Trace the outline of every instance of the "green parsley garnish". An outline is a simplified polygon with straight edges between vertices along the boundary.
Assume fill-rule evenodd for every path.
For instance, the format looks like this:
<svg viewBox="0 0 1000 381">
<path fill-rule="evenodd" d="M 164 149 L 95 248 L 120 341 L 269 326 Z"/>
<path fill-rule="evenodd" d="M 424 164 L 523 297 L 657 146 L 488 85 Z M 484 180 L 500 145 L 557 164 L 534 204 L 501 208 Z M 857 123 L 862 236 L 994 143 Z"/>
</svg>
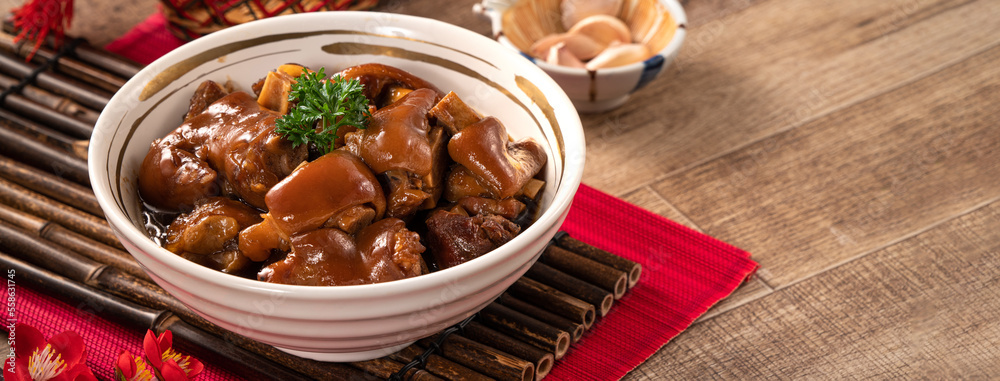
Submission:
<svg viewBox="0 0 1000 381">
<path fill-rule="evenodd" d="M 368 100 L 363 93 L 364 86 L 356 79 L 345 79 L 338 74 L 326 81 L 323 67 L 316 72 L 308 71 L 296 79 L 298 83 L 292 84 L 289 96 L 289 102 L 297 102 L 297 105 L 286 114 L 276 120 L 276 131 L 282 134 L 293 143 L 293 147 L 303 144 L 312 143 L 325 154 L 333 151 L 339 128 L 348 125 L 363 129 L 367 127 L 368 120 L 371 116 L 368 106 Z"/>
</svg>

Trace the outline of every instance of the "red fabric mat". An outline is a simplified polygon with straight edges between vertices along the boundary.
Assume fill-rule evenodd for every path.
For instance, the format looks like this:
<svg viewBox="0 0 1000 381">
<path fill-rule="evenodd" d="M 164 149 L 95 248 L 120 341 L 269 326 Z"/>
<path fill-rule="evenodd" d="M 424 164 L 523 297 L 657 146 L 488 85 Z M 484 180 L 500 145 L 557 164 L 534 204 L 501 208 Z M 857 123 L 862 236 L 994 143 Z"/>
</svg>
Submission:
<svg viewBox="0 0 1000 381">
<path fill-rule="evenodd" d="M 616 303 L 609 315 L 598 321 L 579 343 L 575 344 L 568 355 L 558 362 L 548 378 L 553 380 L 618 379 L 641 363 L 684 329 L 716 303 L 730 294 L 756 270 L 757 265 L 744 251 L 651 213 L 582 184 L 563 229 L 575 238 L 643 264 L 643 274 L 639 284 Z M 165 29 L 163 16 L 157 13 L 118 40 L 108 45 L 107 49 L 142 63 L 147 63 L 183 43 Z M 21 310 L 25 314 L 36 313 L 39 322 L 74 318 L 72 311 L 47 317 L 46 305 L 40 303 L 36 312 Z M 225 380 L 228 373 L 213 366 L 211 359 L 203 359 L 207 369 L 201 380 Z M 130 336 L 127 340 L 135 341 L 142 333 L 105 328 L 94 332 L 99 336 L 116 334 Z M 90 360 L 96 373 L 112 361 L 92 350 Z M 50 322 L 54 328 L 63 326 L 69 322 Z M 57 334 L 57 330 L 42 332 L 48 335 Z M 93 347 L 97 341 L 87 340 Z"/>
</svg>

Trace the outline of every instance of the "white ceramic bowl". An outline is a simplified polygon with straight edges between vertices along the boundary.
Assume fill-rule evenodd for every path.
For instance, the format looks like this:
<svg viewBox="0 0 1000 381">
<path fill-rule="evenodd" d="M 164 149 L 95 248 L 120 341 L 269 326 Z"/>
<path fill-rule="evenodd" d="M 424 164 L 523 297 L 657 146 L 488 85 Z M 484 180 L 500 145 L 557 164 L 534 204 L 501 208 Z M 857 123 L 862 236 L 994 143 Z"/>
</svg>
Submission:
<svg viewBox="0 0 1000 381">
<path fill-rule="evenodd" d="M 558 20 L 560 16 L 559 0 L 483 0 L 476 7 L 476 11 L 490 17 L 494 37 L 505 46 L 520 53 L 537 64 L 561 86 L 580 112 L 593 113 L 611 110 L 624 104 L 631 94 L 651 82 L 677 57 L 686 35 L 686 15 L 682 6 L 677 0 L 624 0 L 622 10 L 618 17 L 626 21 L 632 31 L 636 41 L 645 44 L 655 54 L 644 61 L 623 66 L 599 69 L 592 71 L 580 68 L 572 68 L 550 64 L 525 53 L 532 42 L 550 33 L 566 32 Z"/>
<path fill-rule="evenodd" d="M 90 146 L 90 175 L 95 192 L 109 222 L 125 246 L 159 285 L 203 317 L 222 327 L 298 355 L 325 361 L 351 361 L 379 357 L 463 320 L 488 304 L 527 270 L 562 223 L 582 177 L 585 147 L 581 123 L 573 105 L 552 79 L 532 63 L 486 37 L 446 23 L 417 17 L 367 12 L 328 12 L 284 16 L 256 21 L 217 32 L 187 44 L 153 62 L 129 81 L 112 99 L 99 118 Z M 538 220 L 507 244 L 466 264 L 414 278 L 372 285 L 333 287 L 312 287 L 264 283 L 221 273 L 188 261 L 156 245 L 146 233 L 136 188 L 138 169 L 152 141 L 179 126 L 193 90 L 204 80 L 231 81 L 244 90 L 268 71 L 289 61 L 332 72 L 357 64 L 375 62 L 396 66 L 422 77 L 445 91 L 452 90 L 482 113 L 500 118 L 514 138 L 533 137 L 548 150 L 548 163 L 543 170 L 546 186 Z"/>
</svg>

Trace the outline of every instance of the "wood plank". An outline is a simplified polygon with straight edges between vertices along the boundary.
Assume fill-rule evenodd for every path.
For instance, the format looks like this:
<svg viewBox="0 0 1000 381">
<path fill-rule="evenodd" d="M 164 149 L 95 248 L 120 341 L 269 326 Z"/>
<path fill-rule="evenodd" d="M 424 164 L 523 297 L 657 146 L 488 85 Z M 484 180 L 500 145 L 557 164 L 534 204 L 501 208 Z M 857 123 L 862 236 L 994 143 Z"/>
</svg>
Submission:
<svg viewBox="0 0 1000 381">
<path fill-rule="evenodd" d="M 685 11 L 688 21 L 688 27 L 699 27 L 706 24 L 713 23 L 729 23 L 727 18 L 756 4 L 762 0 L 680 0 Z"/>
<path fill-rule="evenodd" d="M 488 19 L 475 15 L 472 9 L 475 4 L 481 3 L 481 0 L 442 1 L 435 3 L 433 7 L 428 7 L 428 2 L 424 1 L 400 0 L 382 0 L 375 10 L 383 12 L 401 13 L 442 20 L 477 32 L 488 36 L 492 34 Z M 688 27 L 694 27 L 715 22 L 729 22 L 723 20 L 761 1 L 762 0 L 681 0 L 688 20 Z"/>
<path fill-rule="evenodd" d="M 1000 195 L 1000 158 L 1000 132 L 996 127 L 1000 119 L 995 100 L 1000 84 L 1000 47 L 995 47 L 968 60 L 905 87 L 841 111 L 804 126 L 767 139 L 661 182 L 654 188 L 707 233 L 751 252 L 766 270 L 758 273 L 769 285 L 779 288 L 932 225 Z"/>
<path fill-rule="evenodd" d="M 442 20 L 487 36 L 492 35 L 489 19 L 484 16 L 478 15 L 473 12 L 473 6 L 481 1 L 472 0 L 452 1 L 438 1 L 433 3 L 426 1 L 398 0 L 382 0 L 374 10 L 382 12 L 399 13 Z"/>
<path fill-rule="evenodd" d="M 638 92 L 627 105 L 610 113 L 583 116 L 589 155 L 583 182 L 617 196 L 638 188 L 669 173 L 703 162 L 737 148 L 891 89 L 968 56 L 1000 40 L 1000 1 L 967 2 L 947 0 L 914 2 L 901 9 L 896 2 L 874 2 L 863 0 L 825 2 L 821 7 L 809 0 L 772 0 L 756 4 L 720 22 L 690 29 L 689 37 L 677 61 L 653 83 Z"/>
<path fill-rule="evenodd" d="M 652 379 L 846 379 L 865 378 L 888 379 L 991 379 L 1000 373 L 1000 323 L 1000 238 L 1000 201 L 945 223 L 919 235 L 782 290 L 687 330 L 624 379 L 629 380 Z"/>
</svg>

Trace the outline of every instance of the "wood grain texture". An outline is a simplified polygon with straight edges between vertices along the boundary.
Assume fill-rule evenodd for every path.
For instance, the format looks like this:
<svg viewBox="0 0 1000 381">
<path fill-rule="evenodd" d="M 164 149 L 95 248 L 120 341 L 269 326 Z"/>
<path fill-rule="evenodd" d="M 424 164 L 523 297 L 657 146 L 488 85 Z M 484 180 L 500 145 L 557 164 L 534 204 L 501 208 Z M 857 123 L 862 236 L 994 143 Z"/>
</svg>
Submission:
<svg viewBox="0 0 1000 381">
<path fill-rule="evenodd" d="M 700 27 L 710 23 L 717 22 L 746 9 L 763 0 L 680 0 L 687 17 L 689 27 Z"/>
<path fill-rule="evenodd" d="M 773 0 L 760 3 L 702 27 L 692 28 L 677 61 L 649 86 L 637 92 L 627 104 L 611 113 L 583 116 L 587 142 L 587 162 L 583 182 L 618 196 L 668 174 L 712 159 L 734 149 L 899 86 L 915 78 L 969 56 L 1000 39 L 1000 2 L 921 1 L 901 10 L 895 3 L 858 0 L 830 2 L 819 6 L 809 0 Z"/>
<path fill-rule="evenodd" d="M 472 0 L 450 1 L 435 1 L 431 2 L 425 1 L 401 0 L 381 0 L 374 11 L 405 14 L 441 20 L 473 31 L 487 36 L 491 35 L 490 23 L 486 17 L 473 13 L 473 6 L 481 1 Z"/>
<path fill-rule="evenodd" d="M 1000 292 L 1000 204 L 993 203 L 970 214 L 946 222 L 919 235 L 772 294 L 714 319 L 708 324 L 694 325 L 625 379 L 848 379 L 863 378 L 886 379 L 992 379 L 1000 372 L 996 349 L 1000 341 L 1000 309 L 996 308 Z"/>
<path fill-rule="evenodd" d="M 1000 145 L 999 118 L 994 101 L 1000 86 L 1000 48 L 994 48 L 905 87 L 851 107 L 801 127 L 764 140 L 732 154 L 664 180 L 656 189 L 711 235 L 748 250 L 768 270 L 758 273 L 769 284 L 779 288 L 865 253 L 1000 196 L 1000 151 L 993 148 Z"/>
</svg>

